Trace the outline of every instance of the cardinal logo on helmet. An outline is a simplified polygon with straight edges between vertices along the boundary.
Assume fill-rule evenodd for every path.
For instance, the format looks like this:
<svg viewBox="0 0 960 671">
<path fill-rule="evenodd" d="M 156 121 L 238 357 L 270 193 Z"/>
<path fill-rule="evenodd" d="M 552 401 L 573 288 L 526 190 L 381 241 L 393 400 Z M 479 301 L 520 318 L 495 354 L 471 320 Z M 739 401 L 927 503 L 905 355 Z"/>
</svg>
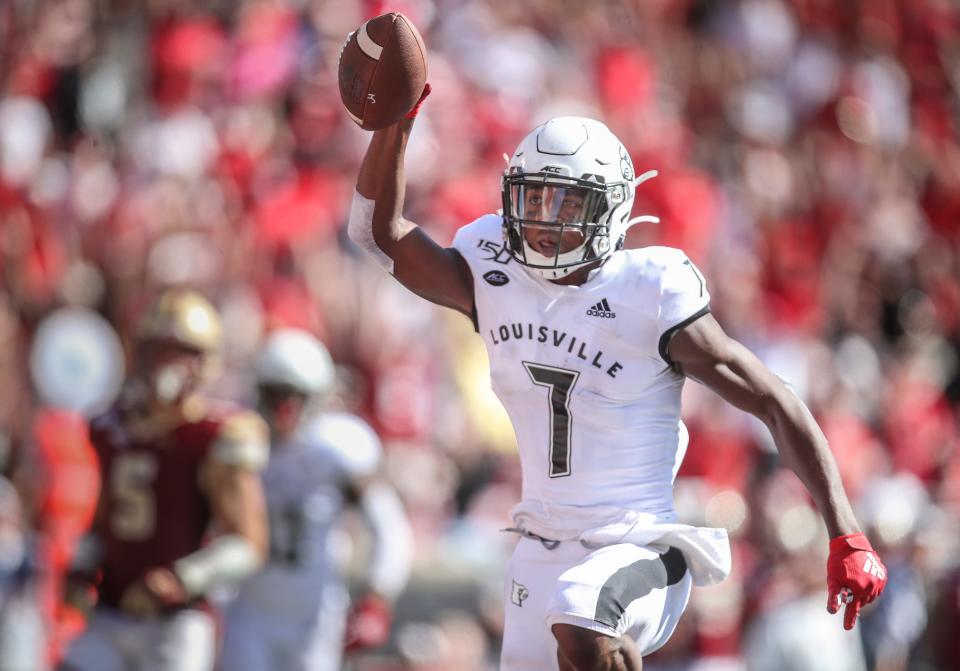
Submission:
<svg viewBox="0 0 960 671">
<path fill-rule="evenodd" d="M 622 145 L 620 148 L 620 169 L 625 180 L 633 180 L 634 176 L 634 169 L 629 155 Z"/>
</svg>

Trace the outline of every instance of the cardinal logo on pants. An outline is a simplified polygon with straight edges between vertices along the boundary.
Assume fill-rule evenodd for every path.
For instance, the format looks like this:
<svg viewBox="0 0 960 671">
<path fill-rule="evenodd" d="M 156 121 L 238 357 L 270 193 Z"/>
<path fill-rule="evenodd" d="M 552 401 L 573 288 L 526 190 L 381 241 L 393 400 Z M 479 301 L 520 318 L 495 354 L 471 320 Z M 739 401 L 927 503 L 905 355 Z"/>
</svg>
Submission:
<svg viewBox="0 0 960 671">
<path fill-rule="evenodd" d="M 530 595 L 527 587 L 515 581 L 512 581 L 512 586 L 511 601 L 516 605 L 522 607 L 522 602 Z"/>
</svg>

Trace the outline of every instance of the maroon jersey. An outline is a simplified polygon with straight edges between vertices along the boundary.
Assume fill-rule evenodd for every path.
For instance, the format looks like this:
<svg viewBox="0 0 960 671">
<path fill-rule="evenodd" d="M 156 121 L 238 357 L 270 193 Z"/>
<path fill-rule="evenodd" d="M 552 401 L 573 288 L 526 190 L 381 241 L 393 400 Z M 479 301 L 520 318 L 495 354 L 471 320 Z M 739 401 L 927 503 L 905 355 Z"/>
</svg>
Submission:
<svg viewBox="0 0 960 671">
<path fill-rule="evenodd" d="M 103 484 L 97 530 L 104 546 L 100 603 L 117 607 L 125 590 L 148 570 L 157 567 L 170 567 L 174 561 L 200 549 L 204 543 L 211 518 L 210 503 L 201 483 L 203 464 L 210 455 L 237 463 L 236 455 L 258 453 L 261 441 L 265 452 L 265 439 L 258 438 L 260 419 L 248 412 L 222 409 L 197 412 L 190 418 L 162 427 L 146 428 L 143 420 L 129 419 L 121 409 L 116 408 L 91 422 L 91 438 L 97 452 Z"/>
</svg>

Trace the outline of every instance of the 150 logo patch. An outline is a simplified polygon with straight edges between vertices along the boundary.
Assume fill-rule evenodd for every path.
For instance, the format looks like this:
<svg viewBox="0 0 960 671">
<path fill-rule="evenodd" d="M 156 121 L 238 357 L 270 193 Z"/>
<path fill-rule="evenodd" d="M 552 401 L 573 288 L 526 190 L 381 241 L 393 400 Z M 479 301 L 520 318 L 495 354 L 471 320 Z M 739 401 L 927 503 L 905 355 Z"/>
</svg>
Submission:
<svg viewBox="0 0 960 671">
<path fill-rule="evenodd" d="M 504 242 L 497 242 L 481 239 L 477 242 L 477 247 L 483 250 L 487 254 L 484 258 L 484 260 L 496 262 L 505 265 L 509 263 L 512 258 Z"/>
</svg>

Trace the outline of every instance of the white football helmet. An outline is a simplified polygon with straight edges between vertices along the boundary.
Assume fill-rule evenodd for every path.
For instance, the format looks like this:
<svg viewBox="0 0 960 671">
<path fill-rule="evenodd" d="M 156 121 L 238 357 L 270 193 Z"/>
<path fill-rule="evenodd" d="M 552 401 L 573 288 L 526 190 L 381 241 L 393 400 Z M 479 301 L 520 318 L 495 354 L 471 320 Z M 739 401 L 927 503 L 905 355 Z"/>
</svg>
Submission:
<svg viewBox="0 0 960 671">
<path fill-rule="evenodd" d="M 332 389 L 334 382 L 334 366 L 328 351 L 318 339 L 306 331 L 290 328 L 277 329 L 270 334 L 257 356 L 255 370 L 257 385 L 263 387 L 284 387 L 307 396 L 323 395 Z"/>
<path fill-rule="evenodd" d="M 657 174 L 650 170 L 637 178 L 628 152 L 616 136 L 602 122 L 582 117 L 559 117 L 550 120 L 530 132 L 517 147 L 502 178 L 503 228 L 507 249 L 518 262 L 546 279 L 557 279 L 584 265 L 601 259 L 622 247 L 628 226 L 639 221 L 659 221 L 656 217 L 644 216 L 630 219 L 636 186 Z M 548 255 L 536 250 L 529 242 L 527 232 L 549 230 L 556 239 L 555 253 Z"/>
</svg>

